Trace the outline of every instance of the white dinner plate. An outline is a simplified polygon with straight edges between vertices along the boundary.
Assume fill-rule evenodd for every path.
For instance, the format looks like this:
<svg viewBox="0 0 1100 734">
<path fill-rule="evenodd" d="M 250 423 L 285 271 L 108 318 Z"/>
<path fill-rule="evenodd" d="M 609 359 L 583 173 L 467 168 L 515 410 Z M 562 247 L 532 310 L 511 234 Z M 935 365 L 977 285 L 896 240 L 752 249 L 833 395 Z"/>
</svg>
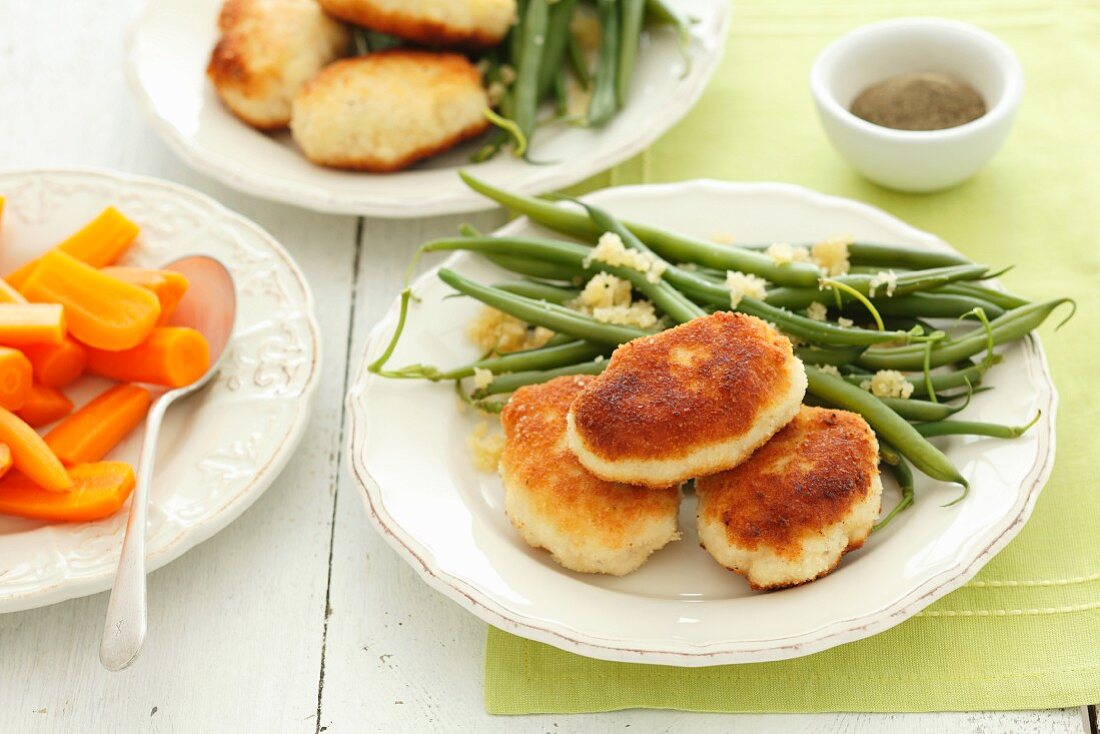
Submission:
<svg viewBox="0 0 1100 734">
<path fill-rule="evenodd" d="M 169 409 L 160 435 L 147 524 L 147 562 L 150 570 L 161 567 L 231 523 L 260 496 L 285 465 L 304 432 L 320 367 L 320 341 L 310 290 L 302 273 L 282 246 L 258 226 L 195 191 L 159 180 L 96 170 L 31 170 L 0 173 L 0 195 L 6 199 L 0 230 L 0 272 L 6 272 L 68 236 L 110 204 L 141 226 L 141 234 L 121 263 L 152 268 L 186 255 L 210 254 L 227 265 L 235 278 L 238 302 L 236 330 L 215 382 Z M 91 523 L 51 524 L 0 515 L 0 613 L 32 608 L 109 589 L 113 579 L 129 505 L 109 518 Z M 78 407 L 111 383 L 87 375 L 64 390 Z M 135 431 L 106 458 L 136 463 L 142 431 Z"/>
<path fill-rule="evenodd" d="M 918 477 L 915 506 L 845 559 L 835 573 L 807 585 L 771 593 L 752 593 L 743 579 L 719 567 L 697 543 L 694 496 L 685 496 L 680 518 L 683 539 L 659 551 L 638 571 L 622 578 L 572 573 L 556 565 L 547 553 L 529 548 L 507 522 L 500 479 L 473 468 L 465 440 L 479 417 L 458 411 L 451 385 L 381 379 L 365 370 L 394 332 L 397 304 L 373 331 L 349 396 L 351 465 L 375 526 L 426 581 L 484 620 L 516 634 L 588 656 L 611 660 L 694 666 L 776 660 L 804 655 L 874 634 L 899 623 L 969 579 L 1022 528 L 1053 465 L 1056 395 L 1039 341 L 1034 335 L 1003 349 L 1004 362 L 990 370 L 982 384 L 996 389 L 976 395 L 963 415 L 974 420 L 1020 425 L 1042 410 L 1042 418 L 1024 437 L 1011 441 L 971 437 L 936 439 L 973 485 L 968 499 L 950 508 L 941 506 L 957 496 L 958 488 Z M 784 184 L 737 184 L 703 180 L 674 184 L 624 187 L 595 192 L 590 198 L 622 217 L 655 223 L 703 237 L 730 232 L 740 241 L 814 241 L 834 233 L 934 250 L 950 249 L 944 242 L 869 206 Z M 458 365 L 477 358 L 476 349 L 465 340 L 464 327 L 481 306 L 471 299 L 444 299 L 451 291 L 431 272 L 417 282 L 406 331 L 390 364 Z M 479 281 L 492 282 L 509 277 L 480 258 L 460 252 L 445 265 Z M 541 231 L 523 218 L 501 229 L 501 234 L 531 235 Z M 892 507 L 899 493 L 889 477 L 883 506 Z"/>
<path fill-rule="evenodd" d="M 673 4 L 698 21 L 692 27 L 690 47 L 691 64 L 686 68 L 671 28 L 659 27 L 646 31 L 639 51 L 632 92 L 628 105 L 599 131 L 555 123 L 541 127 L 530 154 L 541 164 L 530 164 L 505 153 L 484 164 L 469 164 L 470 155 L 480 144 L 475 140 L 403 172 L 384 174 L 339 171 L 311 165 L 285 133 L 265 135 L 240 122 L 221 105 L 205 76 L 205 67 L 217 39 L 216 19 L 222 0 L 148 0 L 127 35 L 127 71 L 133 92 L 156 129 L 187 163 L 233 187 L 258 196 L 328 212 L 399 218 L 415 217 L 490 209 L 493 204 L 466 188 L 453 172 L 462 167 L 473 167 L 479 176 L 494 184 L 529 193 L 539 193 L 573 184 L 627 159 L 645 149 L 686 114 L 697 101 L 720 60 L 728 30 L 730 8 L 728 0 L 674 0 Z"/>
</svg>

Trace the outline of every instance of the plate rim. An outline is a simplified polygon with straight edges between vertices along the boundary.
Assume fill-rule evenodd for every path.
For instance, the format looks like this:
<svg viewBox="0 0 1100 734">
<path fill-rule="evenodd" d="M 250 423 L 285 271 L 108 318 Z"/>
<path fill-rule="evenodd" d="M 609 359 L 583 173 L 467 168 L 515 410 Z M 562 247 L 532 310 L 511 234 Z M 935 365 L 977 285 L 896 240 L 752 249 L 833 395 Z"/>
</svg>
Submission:
<svg viewBox="0 0 1100 734">
<path fill-rule="evenodd" d="M 307 279 L 293 257 L 275 237 L 249 218 L 229 208 L 211 196 L 187 186 L 157 177 L 120 171 L 97 166 L 0 167 L 0 176 L 87 176 L 163 190 L 211 209 L 215 214 L 248 230 L 265 242 L 286 264 L 290 273 L 301 287 L 304 296 L 303 307 L 312 343 L 311 370 L 297 401 L 293 424 L 273 457 L 232 500 L 211 517 L 173 536 L 161 547 L 148 550 L 146 558 L 147 572 L 151 573 L 167 565 L 226 528 L 262 496 L 283 471 L 299 445 L 308 426 L 323 364 L 322 340 L 312 290 Z M 112 571 L 105 574 L 65 579 L 49 586 L 14 594 L 0 593 L 0 614 L 30 610 L 106 591 L 111 588 L 114 575 Z"/>
<path fill-rule="evenodd" d="M 186 165 L 236 190 L 268 200 L 291 204 L 318 212 L 397 219 L 488 211 L 495 208 L 495 204 L 467 190 L 459 189 L 432 197 L 400 197 L 363 199 L 361 195 L 336 194 L 311 185 L 258 180 L 249 175 L 247 166 L 221 160 L 192 143 L 170 122 L 158 114 L 139 77 L 136 59 L 137 38 L 147 15 L 159 0 L 145 0 L 127 24 L 123 38 L 123 65 L 127 86 L 147 122 Z M 573 185 L 619 164 L 644 151 L 679 122 L 695 107 L 710 83 L 725 53 L 732 17 L 731 4 L 722 0 L 706 0 L 714 7 L 716 38 L 720 39 L 720 47 L 702 59 L 694 59 L 690 73 L 697 81 L 684 93 L 684 105 L 667 105 L 643 127 L 639 135 L 598 155 L 583 155 L 584 165 L 573 168 L 548 167 L 545 173 L 534 170 L 526 181 L 509 184 L 514 190 L 531 195 Z"/>
<path fill-rule="evenodd" d="M 662 649 L 629 647 L 630 640 L 595 636 L 506 609 L 484 591 L 438 567 L 430 551 L 417 549 L 418 542 L 387 514 L 380 489 L 357 448 L 366 438 L 367 357 L 372 349 L 386 337 L 400 306 L 397 298 L 373 327 L 360 353 L 360 362 L 344 403 L 350 416 L 347 444 L 350 470 L 373 526 L 424 581 L 484 621 L 506 631 L 574 653 L 607 661 L 674 665 L 688 667 L 773 661 L 799 657 L 874 635 L 908 619 L 937 600 L 966 583 L 1024 527 L 1053 468 L 1056 444 L 1055 424 L 1059 398 L 1040 339 L 1033 333 L 1026 340 L 1030 368 L 1036 370 L 1042 386 L 1038 396 L 1042 405 L 1039 434 L 1046 439 L 1046 452 L 1040 447 L 1035 461 L 1024 475 L 1014 506 L 990 533 L 994 536 L 973 556 L 960 559 L 890 603 L 857 617 L 832 622 L 803 634 L 766 641 L 732 643 L 719 640 L 704 645 L 684 643 L 678 646 L 667 641 Z M 688 192 L 694 189 L 779 193 L 854 211 L 863 216 L 909 231 L 921 238 L 953 251 L 945 241 L 869 204 L 844 197 L 825 194 L 798 185 L 775 182 L 731 182 L 705 178 L 658 184 L 640 184 L 605 188 L 582 197 L 597 200 L 611 192 L 633 195 L 667 196 L 671 191 Z M 466 258 L 458 252 L 417 278 L 412 288 L 435 277 L 439 269 Z M 527 217 L 516 218 L 494 233 L 506 233 L 527 225 Z"/>
</svg>

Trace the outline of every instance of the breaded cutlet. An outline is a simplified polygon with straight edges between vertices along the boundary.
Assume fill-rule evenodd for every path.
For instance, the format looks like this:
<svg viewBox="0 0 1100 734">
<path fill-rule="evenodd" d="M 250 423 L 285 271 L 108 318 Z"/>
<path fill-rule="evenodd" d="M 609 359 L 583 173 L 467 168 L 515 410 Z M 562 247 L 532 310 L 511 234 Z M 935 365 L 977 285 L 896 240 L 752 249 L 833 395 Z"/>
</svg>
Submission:
<svg viewBox="0 0 1100 734">
<path fill-rule="evenodd" d="M 679 485 L 655 489 L 602 481 L 583 468 L 565 444 L 566 414 L 571 403 L 593 379 L 588 376 L 562 376 L 541 385 L 524 386 L 515 392 L 501 415 L 506 439 L 499 466 L 506 493 L 506 514 L 523 539 L 531 546 L 548 550 L 559 564 L 574 571 L 623 575 L 638 569 L 654 551 L 679 538 L 677 519 L 680 496 Z"/>
<path fill-rule="evenodd" d="M 391 49 L 337 62 L 324 69 L 303 88 L 294 102 L 291 129 L 294 140 L 312 162 L 329 167 L 378 172 L 397 171 L 483 132 L 490 125 L 484 113 L 490 105 L 479 73 L 470 61 L 460 54 L 401 49 Z"/>
<path fill-rule="evenodd" d="M 582 465 L 601 479 L 651 486 L 667 486 L 737 466 L 796 414 L 806 388 L 805 371 L 786 337 L 760 319 L 738 313 L 720 312 L 623 345 L 615 351 L 606 370 L 575 401 L 568 415 L 568 443 Z"/>
<path fill-rule="evenodd" d="M 796 417 L 767 443 L 737 468 L 696 480 L 698 530 L 701 544 L 721 565 L 747 578 L 753 589 L 774 589 L 809 582 L 832 571 L 846 552 L 860 547 L 868 536 L 880 510 L 882 488 L 878 467 L 878 443 L 872 430 L 860 415 L 845 411 L 803 406 Z"/>
<path fill-rule="evenodd" d="M 322 7 L 329 13 L 350 23 L 428 46 L 491 47 L 500 42 L 516 19 L 516 0 L 320 0 Z"/>
<path fill-rule="evenodd" d="M 344 25 L 325 14 L 315 0 L 226 0 L 219 15 L 220 38 L 212 52 L 206 72 L 222 102 L 240 119 L 257 129 L 270 130 L 285 127 L 290 121 L 292 100 L 302 86 L 325 66 L 350 51 L 351 35 Z"/>
</svg>

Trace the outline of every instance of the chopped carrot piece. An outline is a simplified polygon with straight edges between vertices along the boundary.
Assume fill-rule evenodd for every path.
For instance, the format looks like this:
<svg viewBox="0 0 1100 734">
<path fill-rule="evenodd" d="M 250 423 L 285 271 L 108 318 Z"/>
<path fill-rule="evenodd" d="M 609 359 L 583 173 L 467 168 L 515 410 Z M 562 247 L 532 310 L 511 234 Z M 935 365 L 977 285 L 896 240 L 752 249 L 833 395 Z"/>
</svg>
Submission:
<svg viewBox="0 0 1100 734">
<path fill-rule="evenodd" d="M 14 467 L 43 489 L 56 492 L 65 491 L 71 488 L 72 482 L 59 459 L 55 456 L 42 438 L 24 421 L 6 409 L 0 407 L 0 442 L 7 445 L 12 454 Z"/>
<path fill-rule="evenodd" d="M 185 386 L 199 379 L 207 370 L 210 363 L 209 346 L 204 336 L 196 330 L 186 327 L 156 327 L 143 344 L 125 351 L 113 352 L 89 348 L 87 370 L 92 373 L 122 382 L 136 382 L 162 385 L 175 388 Z"/>
<path fill-rule="evenodd" d="M 35 382 L 47 387 L 60 388 L 71 383 L 83 374 L 87 363 L 87 352 L 83 346 L 69 336 L 61 344 L 49 345 L 28 345 L 20 348 L 31 363 Z"/>
<path fill-rule="evenodd" d="M 20 351 L 6 347 L 0 347 L 0 406 L 9 410 L 19 410 L 24 406 L 32 387 L 32 371 L 31 362 Z"/>
<path fill-rule="evenodd" d="M 12 456 L 9 447 L 5 444 L 0 443 L 0 478 L 6 475 L 12 467 Z"/>
<path fill-rule="evenodd" d="M 119 510 L 133 491 L 135 479 L 132 467 L 125 462 L 99 462 L 76 466 L 68 471 L 72 490 L 64 492 L 50 492 L 43 489 L 19 472 L 12 472 L 0 479 L 0 513 L 53 522 L 77 522 L 92 521 L 108 517 Z"/>
<path fill-rule="evenodd" d="M 59 344 L 64 341 L 67 327 L 64 308 L 58 303 L 36 303 L 30 304 L 0 303 L 0 345 L 20 347 L 35 344 Z"/>
<path fill-rule="evenodd" d="M 72 410 L 74 404 L 59 390 L 38 384 L 33 384 L 22 407 L 15 413 L 29 425 L 36 428 L 50 424 L 69 414 Z"/>
<path fill-rule="evenodd" d="M 189 286 L 189 282 L 183 274 L 170 270 L 157 270 L 133 267 L 122 267 L 114 266 L 101 269 L 104 273 L 151 291 L 156 295 L 160 303 L 161 311 L 157 323 L 158 327 L 166 325 Z"/>
<path fill-rule="evenodd" d="M 27 302 L 25 298 L 14 288 L 4 280 L 0 280 L 0 303 L 7 303 L 18 304 Z"/>
<path fill-rule="evenodd" d="M 139 227 L 111 206 L 107 207 L 100 215 L 53 249 L 69 255 L 96 268 L 113 264 L 128 248 L 139 233 Z M 33 271 L 37 261 L 30 261 L 5 277 L 7 282 L 19 289 Z"/>
<path fill-rule="evenodd" d="M 143 341 L 155 325 L 160 313 L 160 305 L 155 295 L 149 291 L 105 274 L 61 252 L 54 250 L 41 257 L 39 263 L 20 289 L 24 296 L 32 302 L 62 304 L 72 335 L 84 344 L 101 349 L 119 351 L 132 348 Z"/>
<path fill-rule="evenodd" d="M 0 196 L 0 223 L 3 223 L 2 222 L 5 200 L 3 196 Z"/>
<path fill-rule="evenodd" d="M 62 463 L 69 466 L 101 460 L 108 453 L 145 418 L 151 403 L 151 393 L 143 388 L 128 384 L 115 386 L 107 390 L 61 422 L 45 435 L 45 442 Z"/>
</svg>

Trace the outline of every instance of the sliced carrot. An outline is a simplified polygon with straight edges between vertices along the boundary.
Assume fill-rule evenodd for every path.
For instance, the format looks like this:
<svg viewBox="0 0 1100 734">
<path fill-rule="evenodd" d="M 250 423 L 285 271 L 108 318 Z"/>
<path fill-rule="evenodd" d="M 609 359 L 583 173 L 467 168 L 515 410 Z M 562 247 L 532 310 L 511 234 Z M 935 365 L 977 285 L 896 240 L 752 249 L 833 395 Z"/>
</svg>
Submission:
<svg viewBox="0 0 1100 734">
<path fill-rule="evenodd" d="M 156 295 L 160 303 L 161 311 L 157 322 L 158 326 L 166 325 L 189 286 L 189 282 L 185 276 L 180 273 L 169 270 L 157 270 L 133 267 L 122 267 L 114 266 L 101 269 L 104 273 L 151 291 Z"/>
<path fill-rule="evenodd" d="M 15 413 L 29 425 L 35 428 L 47 425 L 68 415 L 73 410 L 73 403 L 59 390 L 38 384 L 33 384 L 22 407 Z"/>
<path fill-rule="evenodd" d="M 42 438 L 24 421 L 6 409 L 0 407 L 0 443 L 7 444 L 12 454 L 14 467 L 24 474 L 43 489 L 56 492 L 68 490 L 73 484 L 59 459 L 55 456 Z"/>
<path fill-rule="evenodd" d="M 9 447 L 5 444 L 0 443 L 0 478 L 6 475 L 12 467 L 12 456 Z"/>
<path fill-rule="evenodd" d="M 0 303 L 27 303 L 26 299 L 14 288 L 4 280 L 0 280 Z"/>
<path fill-rule="evenodd" d="M 117 385 L 102 393 L 56 426 L 45 435 L 45 442 L 62 463 L 68 466 L 101 460 L 108 453 L 131 431 L 144 420 L 151 403 L 151 395 L 149 391 L 134 385 Z"/>
<path fill-rule="evenodd" d="M 70 337 L 66 337 L 62 344 L 50 345 L 28 345 L 20 348 L 31 364 L 35 381 L 44 386 L 55 388 L 61 388 L 71 383 L 82 375 L 87 363 L 87 349 Z"/>
<path fill-rule="evenodd" d="M 60 344 L 65 340 L 67 326 L 64 308 L 58 303 L 0 303 L 0 345 L 20 347 L 35 344 Z"/>
<path fill-rule="evenodd" d="M 52 251 L 40 258 L 39 263 L 20 289 L 28 300 L 37 303 L 63 304 L 70 331 L 75 338 L 86 345 L 101 349 L 119 351 L 132 348 L 143 341 L 155 325 L 160 313 L 160 305 L 155 295 L 149 291 L 105 274 L 62 252 Z"/>
<path fill-rule="evenodd" d="M 127 249 L 139 233 L 139 227 L 111 206 L 107 207 L 100 215 L 53 249 L 67 254 L 96 268 L 113 264 Z M 4 278 L 14 287 L 20 288 L 33 271 L 37 261 L 31 260 Z"/>
<path fill-rule="evenodd" d="M 78 522 L 98 520 L 110 516 L 119 510 L 133 491 L 135 479 L 132 467 L 125 462 L 99 462 L 76 466 L 68 471 L 72 489 L 65 492 L 50 492 L 42 489 L 20 472 L 12 472 L 0 479 L 0 513 L 53 522 Z"/>
<path fill-rule="evenodd" d="M 6 347 L 0 347 L 0 406 L 9 410 L 18 410 L 23 408 L 32 388 L 32 369 L 31 362 L 20 351 Z"/>
<path fill-rule="evenodd" d="M 136 382 L 178 387 L 190 384 L 206 373 L 210 363 L 209 347 L 204 336 L 196 330 L 186 327 L 157 327 L 142 344 L 130 350 L 114 352 L 88 348 L 88 372 L 122 382 Z"/>
</svg>

